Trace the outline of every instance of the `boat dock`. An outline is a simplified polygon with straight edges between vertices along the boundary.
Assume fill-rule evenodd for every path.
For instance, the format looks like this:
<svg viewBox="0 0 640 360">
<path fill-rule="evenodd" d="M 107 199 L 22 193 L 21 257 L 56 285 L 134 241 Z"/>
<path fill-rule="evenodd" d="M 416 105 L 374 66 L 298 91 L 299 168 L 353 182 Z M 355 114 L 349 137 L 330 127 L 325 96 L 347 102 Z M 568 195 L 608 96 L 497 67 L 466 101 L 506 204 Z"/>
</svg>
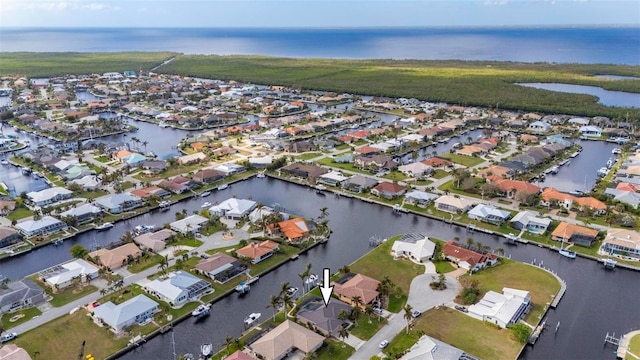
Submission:
<svg viewBox="0 0 640 360">
<path fill-rule="evenodd" d="M 550 305 L 551 308 L 556 308 L 558 304 L 562 298 L 566 291 L 567 286 L 565 281 L 559 278 L 560 280 L 561 287 L 558 293 L 554 298 Z"/>
<path fill-rule="evenodd" d="M 610 343 L 618 346 L 616 352 L 616 356 L 621 359 L 625 359 L 627 355 L 627 351 L 629 351 L 629 343 L 632 338 L 637 335 L 640 335 L 640 330 L 636 330 L 628 333 L 623 336 L 619 339 L 615 338 L 615 333 L 611 337 L 608 332 L 605 338 L 605 344 Z M 633 356 L 631 357 L 636 357 L 635 354 L 629 354 Z M 633 349 L 637 353 L 639 349 Z M 615 343 L 616 339 L 618 342 L 617 344 Z"/>
<path fill-rule="evenodd" d="M 528 343 L 532 345 L 535 344 L 544 329 L 547 328 L 546 319 L 544 319 L 541 324 L 535 327 L 530 337 L 529 338 Z"/>
</svg>

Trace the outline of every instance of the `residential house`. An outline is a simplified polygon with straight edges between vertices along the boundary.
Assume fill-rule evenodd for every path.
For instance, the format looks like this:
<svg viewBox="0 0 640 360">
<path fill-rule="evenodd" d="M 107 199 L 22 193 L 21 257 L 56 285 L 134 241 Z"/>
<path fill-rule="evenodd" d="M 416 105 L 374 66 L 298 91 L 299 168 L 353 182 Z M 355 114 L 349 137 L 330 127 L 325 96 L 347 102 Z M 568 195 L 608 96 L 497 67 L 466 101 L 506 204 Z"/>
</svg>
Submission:
<svg viewBox="0 0 640 360">
<path fill-rule="evenodd" d="M 209 219 L 199 215 L 195 214 L 170 223 L 170 228 L 175 231 L 184 234 L 195 233 L 199 232 L 204 225 L 208 223 Z"/>
<path fill-rule="evenodd" d="M 292 163 L 279 169 L 280 172 L 287 174 L 291 176 L 297 176 L 306 179 L 315 179 L 329 172 L 329 170 L 319 166 L 315 165 L 307 165 L 299 163 Z"/>
<path fill-rule="evenodd" d="M 430 176 L 433 171 L 433 167 L 427 165 L 422 162 L 415 162 L 408 164 L 399 166 L 398 169 L 399 171 L 407 176 L 412 178 L 419 179 L 425 178 Z"/>
<path fill-rule="evenodd" d="M 433 256 L 435 251 L 435 245 L 425 234 L 406 234 L 394 242 L 392 246 L 391 253 L 394 257 L 394 258 L 405 257 L 419 263 L 430 260 Z"/>
<path fill-rule="evenodd" d="M 15 225 L 18 230 L 27 237 L 38 235 L 46 235 L 65 230 L 67 229 L 67 225 L 63 222 L 57 219 L 47 215 L 37 220 L 27 220 L 19 223 Z"/>
<path fill-rule="evenodd" d="M 155 186 L 151 186 L 143 188 L 133 190 L 129 193 L 141 199 L 145 200 L 149 198 L 154 197 L 161 199 L 170 197 L 172 193 L 160 187 L 153 185 Z"/>
<path fill-rule="evenodd" d="M 290 242 L 298 242 L 302 241 L 305 237 L 309 235 L 310 231 L 309 227 L 306 221 L 302 218 L 295 218 L 279 222 L 273 226 L 267 228 L 272 235 L 278 233 L 280 234 Z"/>
<path fill-rule="evenodd" d="M 0 288 L 0 313 L 10 313 L 37 305 L 45 301 L 45 294 L 42 288 L 30 279 L 25 277 L 24 279 L 10 282 L 3 284 Z"/>
<path fill-rule="evenodd" d="M 119 268 L 125 266 L 136 259 L 142 257 L 142 251 L 133 243 L 128 243 L 112 249 L 101 248 L 88 254 L 98 266 L 106 268 L 110 270 L 114 270 Z"/>
<path fill-rule="evenodd" d="M 133 241 L 139 245 L 143 248 L 156 253 L 166 248 L 167 240 L 176 235 L 176 232 L 169 229 L 162 229 L 158 231 L 146 233 L 136 236 Z"/>
<path fill-rule="evenodd" d="M 203 275 L 208 277 L 219 283 L 224 283 L 242 274 L 247 270 L 247 266 L 243 264 L 237 259 L 224 253 L 215 253 L 207 258 L 200 260 L 198 264 L 194 268 Z"/>
<path fill-rule="evenodd" d="M 598 232 L 597 230 L 561 221 L 551 234 L 551 240 L 569 242 L 581 245 L 586 247 L 590 247 L 596 239 Z"/>
<path fill-rule="evenodd" d="M 163 160 L 145 160 L 141 165 L 142 169 L 153 173 L 159 173 L 165 170 L 168 166 L 168 162 Z"/>
<path fill-rule="evenodd" d="M 265 168 L 270 165 L 273 161 L 273 156 L 267 155 L 266 156 L 260 157 L 250 157 L 249 156 L 248 161 L 251 166 L 255 168 Z"/>
<path fill-rule="evenodd" d="M 579 210 L 583 211 L 587 209 L 593 210 L 595 215 L 604 215 L 608 208 L 606 204 L 599 200 L 593 197 L 577 197 L 574 199 L 574 203 L 578 208 Z"/>
<path fill-rule="evenodd" d="M 9 213 L 15 210 L 16 201 L 12 200 L 0 199 L 0 214 L 1 216 L 5 216 Z"/>
<path fill-rule="evenodd" d="M 558 206 L 562 207 L 566 209 L 571 209 L 575 197 L 569 194 L 564 193 L 560 192 L 553 188 L 545 188 L 542 192 L 540 196 L 540 205 L 545 206 Z"/>
<path fill-rule="evenodd" d="M 236 251 L 237 255 L 250 259 L 254 265 L 270 257 L 279 250 L 279 243 L 269 240 L 264 241 L 260 242 L 255 241 L 242 248 L 241 248 Z"/>
<path fill-rule="evenodd" d="M 208 158 L 207 157 L 204 153 L 200 152 L 192 154 L 182 156 L 178 158 L 177 162 L 181 165 L 187 165 L 198 162 L 204 161 Z"/>
<path fill-rule="evenodd" d="M 454 164 L 449 160 L 437 157 L 432 157 L 422 161 L 423 164 L 428 165 L 434 168 L 450 167 Z"/>
<path fill-rule="evenodd" d="M 98 207 L 90 203 L 86 203 L 77 207 L 74 207 L 59 214 L 61 218 L 70 217 L 75 219 L 76 225 L 80 225 L 88 222 L 92 222 L 96 218 L 101 216 L 102 210 Z"/>
<path fill-rule="evenodd" d="M 536 121 L 529 124 L 528 129 L 533 132 L 538 133 L 545 133 L 551 130 L 551 126 L 549 123 L 542 121 Z"/>
<path fill-rule="evenodd" d="M 351 313 L 352 307 L 345 303 L 336 299 L 333 299 L 325 306 L 322 299 L 316 297 L 298 308 L 297 316 L 300 323 L 310 328 L 318 330 L 325 336 L 338 336 L 338 333 L 342 328 L 344 321 L 340 319 L 340 313 L 343 312 Z"/>
<path fill-rule="evenodd" d="M 495 176 L 500 179 L 511 179 L 516 174 L 513 170 L 509 168 L 497 165 L 492 165 L 487 168 L 478 171 L 478 176 L 489 179 L 491 176 Z"/>
<path fill-rule="evenodd" d="M 121 333 L 134 324 L 142 325 L 146 324 L 152 320 L 155 313 L 159 312 L 159 305 L 158 303 L 142 294 L 140 294 L 120 304 L 116 305 L 110 301 L 102 304 L 93 310 L 93 316 L 95 321 L 106 325 L 117 334 Z"/>
<path fill-rule="evenodd" d="M 99 269 L 92 264 L 82 259 L 76 259 L 69 262 L 59 265 L 53 267 L 40 272 L 39 276 L 42 281 L 53 288 L 62 289 L 72 285 L 75 279 L 78 279 L 83 282 L 87 282 L 96 278 L 99 273 Z"/>
<path fill-rule="evenodd" d="M 97 179 L 98 178 L 94 175 L 86 175 L 86 176 L 70 181 L 69 183 L 77 184 L 77 185 L 81 186 L 83 190 L 88 191 L 93 191 L 97 189 L 101 186 L 101 181 Z"/>
<path fill-rule="evenodd" d="M 478 204 L 472 209 L 468 213 L 469 218 L 490 223 L 495 224 L 501 224 L 507 221 L 511 217 L 511 213 L 509 211 L 501 210 L 492 205 L 482 204 Z"/>
<path fill-rule="evenodd" d="M 199 171 L 194 174 L 193 179 L 195 181 L 202 183 L 210 184 L 215 182 L 224 178 L 225 174 L 224 172 L 213 169 L 205 169 Z"/>
<path fill-rule="evenodd" d="M 476 272 L 486 267 L 495 265 L 498 260 L 497 256 L 490 254 L 482 254 L 460 246 L 459 244 L 453 241 L 449 241 L 444 245 L 442 252 L 442 256 L 446 259 L 455 263 L 459 267 L 467 270 L 471 272 Z"/>
<path fill-rule="evenodd" d="M 378 181 L 372 178 L 367 177 L 360 175 L 355 175 L 350 178 L 342 183 L 342 187 L 343 189 L 359 193 L 365 192 L 366 191 L 378 184 Z"/>
<path fill-rule="evenodd" d="M 221 172 L 225 174 L 225 176 L 228 176 L 240 173 L 246 171 L 246 169 L 244 166 L 233 163 L 225 163 L 227 164 L 222 164 L 215 167 L 214 170 L 220 171 Z"/>
<path fill-rule="evenodd" d="M 615 200 L 628 205 L 634 209 L 638 209 L 640 206 L 640 193 L 631 191 L 627 191 L 608 188 L 604 190 L 604 194 L 611 196 Z M 628 185 L 633 185 L 632 183 Z"/>
<path fill-rule="evenodd" d="M 475 360 L 475 358 L 459 349 L 426 335 L 422 335 L 414 345 L 403 355 L 401 359 L 406 360 L 463 360 L 461 359 L 470 360 Z"/>
<path fill-rule="evenodd" d="M 224 217 L 228 219 L 234 220 L 238 220 L 247 215 L 258 205 L 256 201 L 246 199 L 230 198 L 221 202 L 220 204 L 210 207 L 209 210 L 212 216 Z"/>
<path fill-rule="evenodd" d="M 406 186 L 400 185 L 396 183 L 385 182 L 383 181 L 373 188 L 370 192 L 374 195 L 388 199 L 394 199 L 399 197 L 403 195 L 406 191 Z"/>
<path fill-rule="evenodd" d="M 413 190 L 405 194 L 404 203 L 420 207 L 426 207 L 432 202 L 440 196 L 434 194 L 422 191 L 417 190 Z"/>
<path fill-rule="evenodd" d="M 530 233 L 539 235 L 544 234 L 551 223 L 551 219 L 547 218 L 543 218 L 536 216 L 534 212 L 528 211 L 521 211 L 513 217 L 510 221 L 516 229 L 525 230 Z"/>
<path fill-rule="evenodd" d="M 174 193 L 179 194 L 195 189 L 199 186 L 196 182 L 188 178 L 181 176 L 176 176 L 175 178 L 171 179 L 162 180 L 158 185 L 160 187 L 168 190 Z"/>
<path fill-rule="evenodd" d="M 353 297 L 359 297 L 362 304 L 359 306 L 363 307 L 375 301 L 379 297 L 378 287 L 381 283 L 379 281 L 361 274 L 348 273 L 337 281 L 330 284 L 334 287 L 334 294 L 337 294 L 338 299 L 352 306 L 356 306 L 353 302 Z"/>
<path fill-rule="evenodd" d="M 0 249 L 5 247 L 10 246 L 21 241 L 22 241 L 22 237 L 20 233 L 13 228 L 4 226 L 0 226 Z"/>
<path fill-rule="evenodd" d="M 640 234 L 638 231 L 625 229 L 609 228 L 600 248 L 600 253 L 611 255 L 615 255 L 636 260 L 640 260 Z"/>
<path fill-rule="evenodd" d="M 235 352 L 228 356 L 223 359 L 225 360 L 257 360 L 257 358 L 240 350 L 236 350 Z"/>
<path fill-rule="evenodd" d="M 520 290 L 506 287 L 502 289 L 502 294 L 489 290 L 479 302 L 468 307 L 468 315 L 473 317 L 479 320 L 488 322 L 500 326 L 500 328 L 506 328 L 511 324 L 517 323 L 527 314 L 531 307 L 531 298 L 528 291 Z"/>
<path fill-rule="evenodd" d="M 72 191 L 66 189 L 61 187 L 52 187 L 39 191 L 35 191 L 27 193 L 27 196 L 32 203 L 38 206 L 43 206 L 55 203 L 62 200 L 67 199 L 72 197 L 73 195 Z"/>
<path fill-rule="evenodd" d="M 95 204 L 104 210 L 112 214 L 118 214 L 124 212 L 130 211 L 143 205 L 141 199 L 129 193 L 120 193 L 96 199 Z"/>
<path fill-rule="evenodd" d="M 318 177 L 317 182 L 326 184 L 326 185 L 339 187 L 344 181 L 350 179 L 350 177 L 348 176 L 344 176 L 341 172 L 337 171 L 332 171 Z"/>
<path fill-rule="evenodd" d="M 390 170 L 395 169 L 398 165 L 391 157 L 384 155 L 373 155 L 371 156 L 356 156 L 354 159 L 354 166 L 363 169 L 367 169 L 375 171 L 384 170 Z"/>
<path fill-rule="evenodd" d="M 261 359 L 268 360 L 279 360 L 288 356 L 288 354 L 295 352 L 300 352 L 306 355 L 314 352 L 321 347 L 324 342 L 324 336 L 318 334 L 313 331 L 290 320 L 286 320 L 272 330 L 267 333 L 251 344 L 250 347 Z"/>
<path fill-rule="evenodd" d="M 157 297 L 161 300 L 166 302 L 173 307 L 180 307 L 186 303 L 191 301 L 195 301 L 204 295 L 212 291 L 212 287 L 210 283 L 184 271 L 176 271 L 170 273 L 165 277 L 158 278 L 147 283 L 143 286 L 148 293 Z"/>
<path fill-rule="evenodd" d="M 510 198 L 514 198 L 517 194 L 521 193 L 532 194 L 537 194 L 541 191 L 539 187 L 528 182 L 519 180 L 504 179 L 496 175 L 486 176 L 486 181 L 494 185 L 499 189 L 503 196 Z"/>
<path fill-rule="evenodd" d="M 355 154 L 363 156 L 369 156 L 378 155 L 381 153 L 381 149 L 366 145 L 356 149 L 354 152 Z"/>
<path fill-rule="evenodd" d="M 461 198 L 449 195 L 444 195 L 436 199 L 434 203 L 438 210 L 447 212 L 452 213 L 462 213 L 466 212 L 469 208 L 475 204 L 475 202 L 471 200 L 465 198 Z"/>
<path fill-rule="evenodd" d="M 579 131 L 582 136 L 593 137 L 600 137 L 602 134 L 602 128 L 601 128 L 597 126 L 583 126 L 579 128 Z"/>
</svg>

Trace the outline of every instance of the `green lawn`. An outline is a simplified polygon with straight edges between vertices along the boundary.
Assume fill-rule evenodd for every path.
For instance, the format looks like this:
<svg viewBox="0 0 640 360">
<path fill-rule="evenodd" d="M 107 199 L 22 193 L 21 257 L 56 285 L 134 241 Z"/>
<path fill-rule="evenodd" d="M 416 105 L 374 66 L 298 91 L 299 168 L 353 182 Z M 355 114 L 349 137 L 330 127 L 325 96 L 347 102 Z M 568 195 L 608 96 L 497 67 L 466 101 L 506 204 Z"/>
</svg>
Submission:
<svg viewBox="0 0 640 360">
<path fill-rule="evenodd" d="M 96 160 L 102 163 L 107 163 L 111 161 L 112 159 L 107 156 L 98 156 L 93 158 Z"/>
<path fill-rule="evenodd" d="M 158 254 L 155 254 L 141 258 L 139 262 L 135 262 L 135 261 L 128 266 L 127 270 L 133 273 L 138 273 L 145 270 L 150 268 L 159 264 L 162 258 L 162 256 Z"/>
<path fill-rule="evenodd" d="M 432 177 L 436 179 L 440 179 L 450 175 L 449 173 L 441 169 L 436 169 L 431 176 Z"/>
<path fill-rule="evenodd" d="M 195 238 L 184 238 L 170 244 L 172 246 L 187 246 L 195 248 L 198 247 L 203 244 L 203 241 L 199 240 Z"/>
<path fill-rule="evenodd" d="M 85 191 L 74 193 L 74 196 L 84 198 L 90 199 L 94 199 L 103 196 L 107 195 L 110 193 L 108 191 L 100 189 L 97 189 L 93 191 Z"/>
<path fill-rule="evenodd" d="M 272 267 L 273 267 L 282 262 L 288 261 L 289 258 L 293 255 L 299 253 L 299 249 L 288 245 L 280 244 L 280 252 L 272 256 L 267 259 L 255 264 L 250 265 L 250 272 L 252 276 L 258 275 Z"/>
<path fill-rule="evenodd" d="M 295 156 L 296 159 L 303 160 L 309 160 L 323 155 L 322 153 L 316 152 L 311 152 L 307 153 L 304 153 L 300 155 Z"/>
<path fill-rule="evenodd" d="M 434 264 L 438 273 L 446 274 L 447 273 L 456 270 L 456 269 L 450 262 L 446 261 L 435 261 Z"/>
<path fill-rule="evenodd" d="M 401 312 L 407 300 L 407 295 L 403 294 L 400 295 L 396 294 L 391 294 L 389 297 L 389 303 L 387 307 L 388 312 L 397 313 Z"/>
<path fill-rule="evenodd" d="M 447 159 L 453 162 L 467 167 L 471 167 L 475 166 L 484 162 L 485 160 L 481 159 L 481 158 L 463 155 L 451 153 L 446 153 L 440 156 L 441 157 Z"/>
<path fill-rule="evenodd" d="M 345 360 L 349 359 L 351 355 L 355 352 L 355 349 L 341 341 L 339 341 L 332 339 L 327 339 L 322 347 L 316 352 L 318 356 L 314 359 L 321 360 Z"/>
<path fill-rule="evenodd" d="M 359 338 L 363 340 L 368 340 L 374 335 L 384 326 L 389 322 L 384 318 L 373 315 L 369 321 L 369 317 L 363 314 L 361 314 L 358 319 L 358 325 L 350 329 L 350 333 Z"/>
<path fill-rule="evenodd" d="M 640 334 L 639 334 L 637 335 L 636 335 L 632 338 L 631 339 L 627 348 L 627 353 L 625 357 L 625 360 L 637 360 L 640 356 Z"/>
<path fill-rule="evenodd" d="M 316 162 L 322 165 L 330 166 L 331 167 L 349 171 L 363 174 L 367 174 L 369 175 L 372 173 L 357 168 L 351 163 L 337 163 L 332 160 L 334 159 L 328 158 L 323 158 Z"/>
<path fill-rule="evenodd" d="M 2 323 L 3 329 L 8 330 L 13 327 L 14 327 L 31 319 L 36 316 L 43 314 L 37 307 L 32 307 L 30 308 L 24 309 L 11 313 L 6 313 L 2 315 Z M 19 316 L 19 315 L 23 315 L 23 316 L 11 322 L 11 318 Z"/>
<path fill-rule="evenodd" d="M 408 178 L 401 172 L 397 171 L 391 171 L 390 173 L 384 176 L 382 177 L 393 181 L 402 181 Z"/>
<path fill-rule="evenodd" d="M 20 208 L 17 208 L 6 216 L 9 220 L 19 220 L 33 215 L 33 214 L 29 209 L 22 207 L 18 207 Z"/>
<path fill-rule="evenodd" d="M 71 286 L 63 290 L 60 290 L 56 293 L 51 292 L 50 288 L 46 288 L 48 293 L 52 296 L 52 300 L 48 302 L 55 307 L 59 307 L 92 293 L 98 290 L 95 286 L 91 285 L 81 287 L 80 289 L 75 286 Z"/>
<path fill-rule="evenodd" d="M 560 285 L 556 278 L 546 271 L 531 265 L 505 259 L 501 259 L 501 264 L 481 271 L 470 276 L 466 275 L 460 278 L 461 282 L 470 279 L 478 281 L 481 292 L 481 296 L 488 291 L 491 290 L 501 293 L 503 287 L 509 287 L 529 291 L 533 305 L 531 310 L 525 319 L 530 325 L 535 325 L 539 322 L 544 310 L 553 299 L 560 289 Z"/>
</svg>

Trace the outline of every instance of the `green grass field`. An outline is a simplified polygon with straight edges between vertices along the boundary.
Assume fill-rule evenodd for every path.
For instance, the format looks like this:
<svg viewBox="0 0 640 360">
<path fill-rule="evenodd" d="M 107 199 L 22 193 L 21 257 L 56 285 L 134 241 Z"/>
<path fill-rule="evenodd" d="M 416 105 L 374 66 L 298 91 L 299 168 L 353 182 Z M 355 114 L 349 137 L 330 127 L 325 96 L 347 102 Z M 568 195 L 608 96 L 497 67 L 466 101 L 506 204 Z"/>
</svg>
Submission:
<svg viewBox="0 0 640 360">
<path fill-rule="evenodd" d="M 457 154 L 451 153 L 446 153 L 440 156 L 441 157 L 447 159 L 453 162 L 467 167 L 471 167 L 480 164 L 486 160 L 475 157 Z"/>
<path fill-rule="evenodd" d="M 625 360 L 637 360 L 640 355 L 640 334 L 636 335 L 631 339 L 627 349 L 627 354 L 626 352 Z"/>
<path fill-rule="evenodd" d="M 5 330 L 9 330 L 9 329 L 27 321 L 32 319 L 33 317 L 41 315 L 43 313 L 39 309 L 35 307 L 24 309 L 11 313 L 7 313 L 2 315 L 2 325 Z M 10 321 L 13 317 L 14 321 Z"/>
<path fill-rule="evenodd" d="M 314 357 L 314 359 L 321 360 L 347 360 L 355 352 L 354 348 L 346 344 L 341 341 L 337 341 L 333 339 L 325 340 L 325 344 L 317 351 L 317 357 Z"/>
</svg>

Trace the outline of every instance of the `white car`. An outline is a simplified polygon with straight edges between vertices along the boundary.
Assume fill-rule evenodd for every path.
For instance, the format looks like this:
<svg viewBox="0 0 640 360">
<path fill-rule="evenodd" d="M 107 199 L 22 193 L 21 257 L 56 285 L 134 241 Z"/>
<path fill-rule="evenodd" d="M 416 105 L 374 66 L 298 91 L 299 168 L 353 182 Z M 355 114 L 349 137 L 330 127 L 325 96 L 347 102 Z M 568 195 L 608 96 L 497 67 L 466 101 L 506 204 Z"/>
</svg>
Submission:
<svg viewBox="0 0 640 360">
<path fill-rule="evenodd" d="M 15 339 L 17 337 L 17 333 L 13 332 L 11 333 L 6 333 L 1 336 L 0 337 L 0 343 L 3 343 L 8 342 Z"/>
<path fill-rule="evenodd" d="M 384 340 L 379 344 L 379 348 L 382 349 L 386 348 L 388 346 L 389 342 L 390 341 Z"/>
</svg>

